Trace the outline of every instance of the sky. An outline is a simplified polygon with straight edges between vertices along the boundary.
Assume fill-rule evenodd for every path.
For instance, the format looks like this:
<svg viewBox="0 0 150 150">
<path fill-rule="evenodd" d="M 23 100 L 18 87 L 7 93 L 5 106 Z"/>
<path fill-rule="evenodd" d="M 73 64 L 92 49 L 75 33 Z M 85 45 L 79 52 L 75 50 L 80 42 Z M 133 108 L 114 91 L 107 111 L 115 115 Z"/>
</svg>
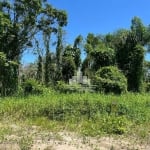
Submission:
<svg viewBox="0 0 150 150">
<path fill-rule="evenodd" d="M 49 3 L 54 7 L 58 9 L 64 10 L 67 12 L 68 16 L 68 23 L 66 27 L 63 29 L 66 31 L 65 40 L 68 44 L 72 44 L 74 40 L 78 35 L 82 35 L 85 39 L 87 35 L 89 33 L 99 34 L 103 34 L 112 33 L 119 29 L 126 28 L 124 29 L 129 29 L 131 24 L 131 19 L 135 16 L 139 17 L 142 21 L 145 26 L 148 26 L 150 23 L 150 0 L 48 0 Z M 22 60 L 24 64 L 25 63 L 33 62 L 35 60 L 35 56 L 32 55 L 26 52 Z M 146 56 L 147 60 L 150 56 Z"/>
</svg>

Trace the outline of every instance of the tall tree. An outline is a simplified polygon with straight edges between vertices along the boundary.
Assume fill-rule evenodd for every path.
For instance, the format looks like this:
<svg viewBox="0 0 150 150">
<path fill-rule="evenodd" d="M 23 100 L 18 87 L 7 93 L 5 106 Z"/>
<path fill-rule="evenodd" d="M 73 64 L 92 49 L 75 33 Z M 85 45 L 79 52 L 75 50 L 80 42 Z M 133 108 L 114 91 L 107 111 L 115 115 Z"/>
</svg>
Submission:
<svg viewBox="0 0 150 150">
<path fill-rule="evenodd" d="M 138 44 L 133 48 L 132 53 L 130 56 L 131 58 L 130 62 L 130 66 L 128 76 L 128 90 L 139 92 L 142 90 L 142 86 L 143 80 L 144 79 L 143 76 L 144 71 L 143 67 L 144 63 L 144 48 L 139 44 Z"/>
<path fill-rule="evenodd" d="M 42 83 L 43 79 L 42 80 L 43 76 L 42 73 L 43 75 L 43 69 L 42 60 L 42 56 L 40 54 L 38 57 L 37 70 L 37 75 L 36 76 L 38 77 L 36 77 L 39 82 Z"/>
<path fill-rule="evenodd" d="M 45 85 L 48 86 L 51 80 L 50 76 L 51 72 L 50 73 L 51 61 L 51 55 L 49 51 L 50 50 L 46 50 L 46 54 L 45 63 L 44 69 L 45 67 L 44 72 L 45 70 L 45 77 L 44 75 L 45 79 L 44 82 L 45 80 Z"/>
<path fill-rule="evenodd" d="M 81 52 L 80 47 L 82 43 L 83 39 L 83 38 L 80 34 L 79 37 L 78 35 L 74 41 L 73 49 L 74 51 L 74 61 L 77 69 L 78 68 L 79 68 L 81 64 Z"/>
<path fill-rule="evenodd" d="M 45 84 L 47 87 L 51 79 L 50 78 L 50 72 L 51 60 L 50 47 L 50 43 L 51 31 L 49 30 L 45 30 L 44 34 L 43 32 L 44 36 L 43 34 L 44 39 L 43 37 L 44 43 L 45 49 L 46 49 L 45 64 L 45 70 L 44 68 L 45 76 L 45 81 L 44 79 L 45 83 Z"/>
<path fill-rule="evenodd" d="M 62 75 L 65 82 L 69 82 L 69 79 L 73 77 L 72 76 L 75 74 L 75 70 L 76 68 L 75 63 L 72 57 L 70 56 L 66 57 L 63 57 L 62 71 Z"/>
<path fill-rule="evenodd" d="M 140 19 L 136 17 L 135 16 L 132 20 L 131 25 L 131 30 L 129 31 L 117 32 L 120 34 L 117 34 L 116 39 L 117 42 L 115 44 L 117 50 L 116 52 L 116 56 L 118 67 L 123 71 L 127 78 L 128 86 L 128 90 L 137 92 L 141 90 L 142 83 L 143 77 L 143 72 L 144 54 L 144 46 L 147 44 L 148 40 L 147 32 L 146 28 L 142 23 Z"/>
<path fill-rule="evenodd" d="M 17 89 L 15 88 L 17 88 L 15 83 L 17 82 L 16 74 L 14 73 L 16 73 L 16 69 L 18 66 L 19 65 L 15 62 L 7 60 L 6 55 L 2 52 L 0 52 L 0 96 L 4 96 L 8 95 L 13 94 L 14 91 L 12 91 Z"/>
<path fill-rule="evenodd" d="M 90 58 L 90 66 L 92 70 L 93 71 L 95 72 L 96 71 L 101 67 L 112 65 L 114 65 L 115 59 L 115 53 L 113 49 L 108 47 L 104 42 L 99 36 L 96 36 L 92 34 L 88 34 L 85 46 L 85 49 L 87 53 L 87 57 Z"/>
<path fill-rule="evenodd" d="M 145 36 L 148 34 L 146 34 L 147 30 L 147 27 L 143 25 L 143 24 L 140 18 L 139 18 L 135 16 L 131 21 L 131 30 L 134 35 L 135 35 L 135 40 L 139 43 L 137 44 L 141 44 L 143 47 L 147 42 L 147 38 L 149 37 Z"/>
<path fill-rule="evenodd" d="M 16 0 L 10 1 L 2 0 L 0 3 L 0 16 L 3 16 L 3 25 L 2 24 L 3 29 L 1 30 L 0 28 L 0 32 L 4 32 L 0 38 L 0 51 L 5 53 L 7 59 L 11 61 L 15 61 L 19 63 L 20 61 L 21 56 L 25 49 L 27 49 L 29 46 L 32 47 L 32 39 L 39 33 L 45 32 L 49 32 L 53 33 L 57 31 L 57 27 L 58 25 L 62 27 L 66 25 L 67 23 L 67 17 L 66 12 L 53 8 L 46 0 L 34 0 L 30 1 L 24 0 Z M 13 75 L 17 76 L 15 77 L 14 78 L 18 78 L 18 70 L 20 69 L 15 67 Z M 8 25 L 12 25 L 12 26 L 8 28 Z M 6 21 L 8 24 L 5 27 Z M 1 23 L 1 18 L 0 21 Z"/>
<path fill-rule="evenodd" d="M 60 69 L 60 66 L 62 59 L 63 45 L 63 41 L 62 40 L 63 36 L 63 32 L 61 27 L 59 25 L 57 35 L 57 40 L 56 53 L 56 61 L 58 69 Z"/>
</svg>

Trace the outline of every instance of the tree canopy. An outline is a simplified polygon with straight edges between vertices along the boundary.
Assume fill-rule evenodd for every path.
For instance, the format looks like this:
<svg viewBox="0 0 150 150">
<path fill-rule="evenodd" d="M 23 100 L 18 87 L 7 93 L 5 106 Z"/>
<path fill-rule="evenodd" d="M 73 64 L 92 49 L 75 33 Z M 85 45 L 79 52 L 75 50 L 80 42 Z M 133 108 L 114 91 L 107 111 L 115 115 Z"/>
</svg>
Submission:
<svg viewBox="0 0 150 150">
<path fill-rule="evenodd" d="M 26 73 L 24 77 L 27 79 L 29 78 L 33 78 L 38 81 L 38 82 L 47 86 L 51 86 L 57 84 L 57 81 L 63 80 L 67 83 L 70 79 L 80 67 L 83 72 L 83 75 L 86 75 L 92 79 L 92 84 L 97 83 L 95 80 L 95 73 L 102 69 L 108 67 L 111 71 L 116 70 L 113 67 L 117 68 L 116 71 L 123 73 L 127 81 L 127 87 L 128 91 L 136 92 L 140 92 L 144 82 L 147 77 L 144 77 L 149 68 L 146 64 L 149 64 L 144 59 L 144 54 L 150 50 L 150 26 L 145 26 L 140 18 L 136 17 L 132 17 L 130 29 L 120 29 L 114 32 L 105 35 L 90 33 L 89 32 L 85 40 L 80 33 L 74 40 L 73 44 L 66 44 L 64 41 L 64 31 L 63 27 L 67 25 L 67 13 L 63 10 L 56 9 L 46 0 L 33 0 L 31 1 L 27 0 L 2 0 L 0 3 L 0 95 L 9 95 L 16 91 L 21 78 L 20 68 L 21 60 L 24 51 L 30 49 L 38 53 L 38 60 L 33 65 L 29 65 L 28 69 L 34 70 L 34 75 Z M 83 61 L 82 54 L 84 48 L 85 58 Z M 52 42 L 54 37 L 54 42 Z"/>
</svg>

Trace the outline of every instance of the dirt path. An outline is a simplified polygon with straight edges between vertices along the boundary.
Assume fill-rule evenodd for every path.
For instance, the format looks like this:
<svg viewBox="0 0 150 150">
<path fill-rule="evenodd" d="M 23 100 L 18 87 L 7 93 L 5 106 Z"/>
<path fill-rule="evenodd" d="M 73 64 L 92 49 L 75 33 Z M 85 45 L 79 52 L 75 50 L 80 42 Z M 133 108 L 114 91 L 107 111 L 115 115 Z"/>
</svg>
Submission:
<svg viewBox="0 0 150 150">
<path fill-rule="evenodd" d="M 0 150 L 52 150 L 150 150 L 150 141 L 148 141 L 144 143 L 138 141 L 134 139 L 129 139 L 121 137 L 104 137 L 96 138 L 90 137 L 80 136 L 74 133 L 65 131 L 60 132 L 56 132 L 44 131 L 39 128 L 35 126 L 27 127 L 21 127 L 15 124 L 7 125 L 0 124 Z"/>
</svg>

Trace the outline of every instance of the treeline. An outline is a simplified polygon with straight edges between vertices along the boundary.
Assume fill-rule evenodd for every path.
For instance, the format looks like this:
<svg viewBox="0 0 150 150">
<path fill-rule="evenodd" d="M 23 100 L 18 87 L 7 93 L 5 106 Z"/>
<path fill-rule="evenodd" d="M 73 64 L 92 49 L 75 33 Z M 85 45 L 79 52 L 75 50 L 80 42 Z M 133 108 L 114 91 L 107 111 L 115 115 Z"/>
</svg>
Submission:
<svg viewBox="0 0 150 150">
<path fill-rule="evenodd" d="M 49 48 L 49 44 L 50 38 L 52 34 L 56 34 L 59 28 L 61 28 L 67 24 L 67 15 L 65 11 L 55 9 L 45 0 L 34 0 L 30 1 L 24 0 L 16 0 L 10 1 L 12 0 L 5 1 L 7 0 L 2 0 L 0 3 L 0 63 L 0 95 L 8 95 L 12 94 L 18 90 L 17 87 L 18 87 L 19 67 L 21 58 L 24 51 L 25 50 L 34 46 L 37 42 L 37 35 L 42 36 L 45 40 L 46 50 L 48 54 Z"/>
<path fill-rule="evenodd" d="M 144 57 L 146 52 L 148 52 L 150 39 L 150 27 L 143 24 L 140 18 L 134 17 L 131 22 L 131 28 L 127 30 L 123 29 L 117 30 L 116 32 L 103 35 L 96 35 L 92 33 L 88 34 L 85 41 L 81 35 L 75 38 L 74 43 L 66 46 L 63 41 L 64 37 L 63 27 L 67 25 L 67 12 L 53 8 L 46 0 L 34 0 L 30 1 L 22 0 L 7 1 L 3 0 L 0 4 L 0 95 L 3 96 L 10 95 L 17 91 L 20 81 L 24 82 L 30 78 L 34 79 L 39 83 L 48 87 L 57 85 L 58 81 L 64 81 L 64 83 L 68 83 L 69 79 L 73 76 L 78 68 L 81 67 L 83 74 L 89 77 L 95 86 L 95 90 L 101 92 L 109 92 L 120 93 L 128 91 L 137 92 L 143 91 L 146 87 L 148 91 L 149 71 L 149 63 L 145 61 Z M 21 64 L 20 64 L 23 53 L 27 48 L 32 48 L 38 56 L 37 62 L 32 66 L 30 65 L 25 71 L 24 67 L 20 69 Z M 86 58 L 81 62 L 81 51 L 84 47 Z M 53 36 L 57 37 L 55 43 L 50 42 Z M 51 45 L 55 45 L 56 51 L 52 53 Z M 44 47 L 40 45 L 42 39 Z"/>
</svg>

